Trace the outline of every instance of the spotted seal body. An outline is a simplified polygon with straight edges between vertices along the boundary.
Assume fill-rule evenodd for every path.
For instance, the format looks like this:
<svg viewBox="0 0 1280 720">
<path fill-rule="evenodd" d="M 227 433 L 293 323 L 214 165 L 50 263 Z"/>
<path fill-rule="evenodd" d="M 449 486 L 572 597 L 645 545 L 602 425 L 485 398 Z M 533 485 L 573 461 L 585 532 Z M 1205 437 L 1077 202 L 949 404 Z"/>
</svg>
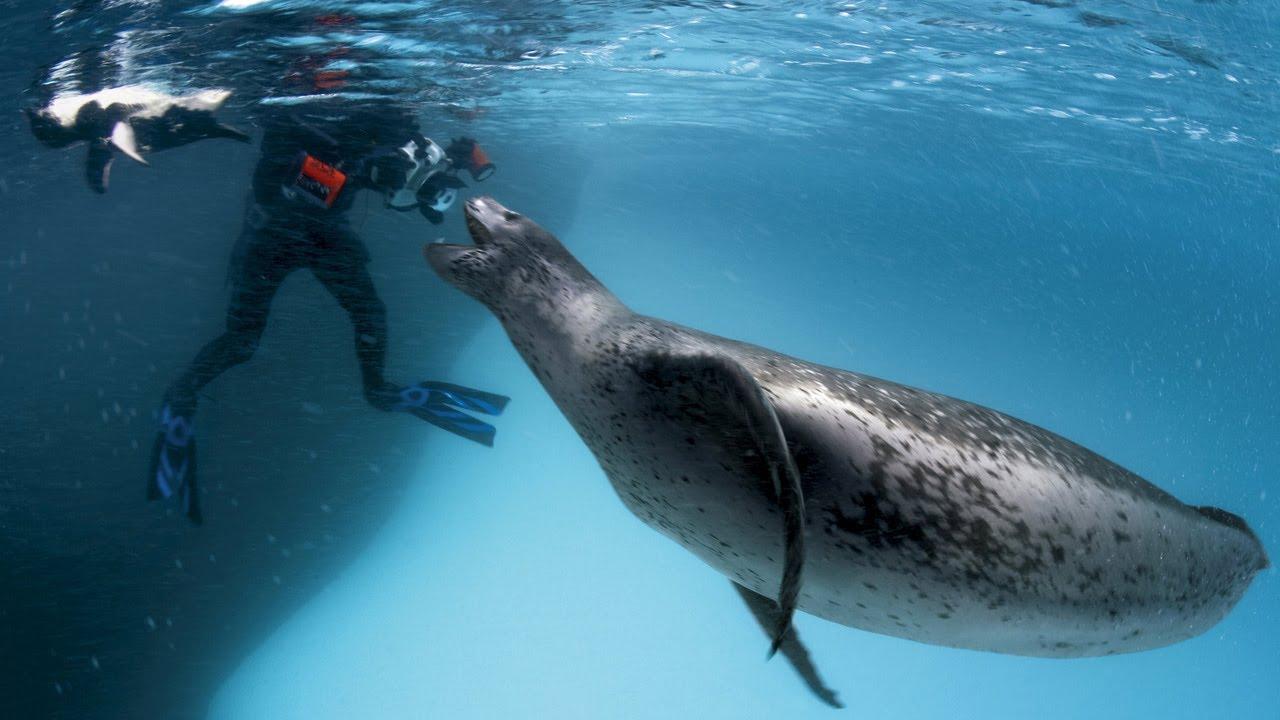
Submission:
<svg viewBox="0 0 1280 720">
<path fill-rule="evenodd" d="M 633 313 L 614 297 L 548 233 L 530 221 L 483 197 L 467 203 L 467 221 L 477 246 L 429 245 L 426 258 L 440 275 L 489 306 L 525 360 L 596 457 L 629 510 L 747 590 L 776 599 L 785 562 L 783 484 L 766 442 L 769 410 L 777 422 L 803 495 L 804 573 L 798 608 L 850 627 L 946 646 L 1046 657 L 1075 657 L 1139 651 L 1194 637 L 1221 620 L 1268 561 L 1262 547 L 1241 519 L 1220 509 L 1189 506 L 1108 460 L 1044 429 L 972 403 L 803 360 Z M 741 377 L 758 388 L 768 408 L 754 413 L 741 386 L 724 378 Z"/>
</svg>

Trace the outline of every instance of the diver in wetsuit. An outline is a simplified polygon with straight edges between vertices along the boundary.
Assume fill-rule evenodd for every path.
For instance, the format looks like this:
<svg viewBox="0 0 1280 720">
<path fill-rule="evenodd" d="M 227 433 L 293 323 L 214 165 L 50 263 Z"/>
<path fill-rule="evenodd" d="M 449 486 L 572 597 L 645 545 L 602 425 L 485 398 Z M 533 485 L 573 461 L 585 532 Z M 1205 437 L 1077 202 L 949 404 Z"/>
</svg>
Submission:
<svg viewBox="0 0 1280 720">
<path fill-rule="evenodd" d="M 390 383 L 384 376 L 387 341 L 386 311 L 367 270 L 368 252 L 345 218 L 359 189 L 371 189 L 382 193 L 388 208 L 418 212 L 431 223 L 438 224 L 464 184 L 457 174 L 465 168 L 476 181 L 486 179 L 495 168 L 478 144 L 470 138 L 453 139 L 447 150 L 421 135 L 411 114 L 403 109 L 375 106 L 360 108 L 290 109 L 267 121 L 244 228 L 233 255 L 229 279 L 232 291 L 224 333 L 206 345 L 166 393 L 153 453 L 148 490 L 149 499 L 177 495 L 183 510 L 194 523 L 202 522 L 197 493 L 193 422 L 199 390 L 228 369 L 250 359 L 258 347 L 275 293 L 290 272 L 306 268 L 325 286 L 351 318 L 365 397 L 373 407 L 386 411 L 405 411 L 476 442 L 491 446 L 495 428 L 458 411 L 463 409 L 497 416 L 508 398 L 435 381 L 404 387 Z"/>
</svg>

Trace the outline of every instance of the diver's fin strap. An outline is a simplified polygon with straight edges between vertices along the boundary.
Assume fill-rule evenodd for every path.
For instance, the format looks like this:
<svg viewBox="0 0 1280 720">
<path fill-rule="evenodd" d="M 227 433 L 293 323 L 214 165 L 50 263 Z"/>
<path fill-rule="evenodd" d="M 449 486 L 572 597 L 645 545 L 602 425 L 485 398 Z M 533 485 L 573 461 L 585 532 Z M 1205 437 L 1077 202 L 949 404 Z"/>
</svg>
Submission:
<svg viewBox="0 0 1280 720">
<path fill-rule="evenodd" d="M 496 416 L 501 414 L 509 401 L 508 397 L 453 384 L 431 381 L 427 381 L 400 390 L 400 400 L 392 409 L 408 412 L 443 429 L 483 445 L 492 447 L 496 431 L 493 426 L 470 416 L 461 410 Z"/>
<path fill-rule="evenodd" d="M 835 691 L 825 684 L 812 661 L 808 651 L 800 639 L 794 626 L 784 639 L 780 647 L 780 651 L 815 695 L 825 704 L 837 708 L 844 708 Z M 767 633 L 772 632 L 777 625 L 779 612 L 777 604 L 769 598 L 731 581 L 732 585 L 742 598 L 762 628 Z"/>
<path fill-rule="evenodd" d="M 738 470 L 744 479 L 756 478 L 769 484 L 778 500 L 784 523 L 784 563 L 778 598 L 777 624 L 772 631 L 771 657 L 779 649 L 789 630 L 801 587 L 804 558 L 804 499 L 799 473 L 787 445 L 782 427 L 764 390 L 741 364 L 727 356 L 715 353 L 677 354 L 654 352 L 633 363 L 633 369 L 654 391 L 654 407 L 650 409 L 676 426 L 688 427 L 690 436 L 716 434 L 742 465 Z"/>
</svg>

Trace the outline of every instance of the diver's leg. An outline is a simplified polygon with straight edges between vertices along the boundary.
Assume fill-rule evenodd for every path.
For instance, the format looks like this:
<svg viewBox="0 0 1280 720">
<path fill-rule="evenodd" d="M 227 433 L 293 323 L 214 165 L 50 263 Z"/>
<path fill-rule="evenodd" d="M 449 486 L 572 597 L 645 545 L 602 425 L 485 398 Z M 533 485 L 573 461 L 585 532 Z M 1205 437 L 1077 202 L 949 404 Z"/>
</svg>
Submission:
<svg viewBox="0 0 1280 720">
<path fill-rule="evenodd" d="M 397 389 L 386 382 L 384 375 L 388 338 L 385 305 L 378 295 L 367 269 L 367 259 L 360 253 L 340 251 L 311 266 L 315 275 L 349 315 L 353 325 L 357 358 L 360 366 L 364 395 L 373 406 L 382 410 L 390 410 L 396 399 Z"/>
<path fill-rule="evenodd" d="M 232 275 L 233 295 L 228 309 L 226 331 L 203 348 L 188 368 L 168 390 L 160 416 L 160 428 L 153 445 L 147 491 L 148 499 L 168 498 L 176 495 L 183 513 L 196 525 L 203 521 L 196 481 L 196 443 L 194 433 L 194 416 L 198 391 L 225 370 L 250 358 L 258 345 L 275 292 L 292 267 L 271 238 L 247 238 L 262 241 L 250 243 L 247 255 Z"/>
<path fill-rule="evenodd" d="M 387 345 L 386 308 L 377 294 L 367 268 L 367 259 L 357 238 L 351 235 L 343 246 L 351 252 L 336 252 L 311 266 L 316 275 L 351 317 L 355 332 L 357 354 L 360 362 L 366 399 L 376 408 L 386 411 L 404 411 L 474 442 L 492 446 L 495 432 L 493 426 L 467 415 L 463 410 L 491 415 L 500 415 L 509 399 L 503 396 L 452 384 L 428 381 L 402 388 L 386 381 L 384 374 Z"/>
<path fill-rule="evenodd" d="M 231 367 L 248 361 L 256 351 L 267 321 L 273 298 L 284 279 L 292 268 L 280 262 L 266 250 L 251 250 L 240 272 L 232 279 L 233 291 L 227 311 L 225 331 L 201 349 L 191 364 L 170 388 L 165 400 L 177 410 L 192 414 L 195 410 L 197 393 L 210 382 Z"/>
</svg>

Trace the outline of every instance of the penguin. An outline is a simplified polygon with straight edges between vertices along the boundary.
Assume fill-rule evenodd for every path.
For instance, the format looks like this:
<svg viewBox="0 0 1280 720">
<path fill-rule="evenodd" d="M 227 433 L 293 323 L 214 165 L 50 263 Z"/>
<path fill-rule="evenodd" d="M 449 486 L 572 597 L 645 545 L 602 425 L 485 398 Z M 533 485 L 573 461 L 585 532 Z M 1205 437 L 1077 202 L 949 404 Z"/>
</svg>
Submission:
<svg viewBox="0 0 1280 720">
<path fill-rule="evenodd" d="M 82 141 L 89 144 L 85 178 L 90 188 L 99 193 L 106 193 L 114 152 L 120 152 L 141 164 L 148 165 L 143 153 L 165 150 L 205 139 L 226 138 L 248 143 L 249 134 L 218 121 L 214 115 L 232 93 L 224 89 L 207 89 L 184 95 L 173 95 L 148 86 L 127 85 L 85 94 L 67 94 L 56 97 L 43 108 L 25 110 L 34 136 L 47 147 L 60 148 Z"/>
</svg>

